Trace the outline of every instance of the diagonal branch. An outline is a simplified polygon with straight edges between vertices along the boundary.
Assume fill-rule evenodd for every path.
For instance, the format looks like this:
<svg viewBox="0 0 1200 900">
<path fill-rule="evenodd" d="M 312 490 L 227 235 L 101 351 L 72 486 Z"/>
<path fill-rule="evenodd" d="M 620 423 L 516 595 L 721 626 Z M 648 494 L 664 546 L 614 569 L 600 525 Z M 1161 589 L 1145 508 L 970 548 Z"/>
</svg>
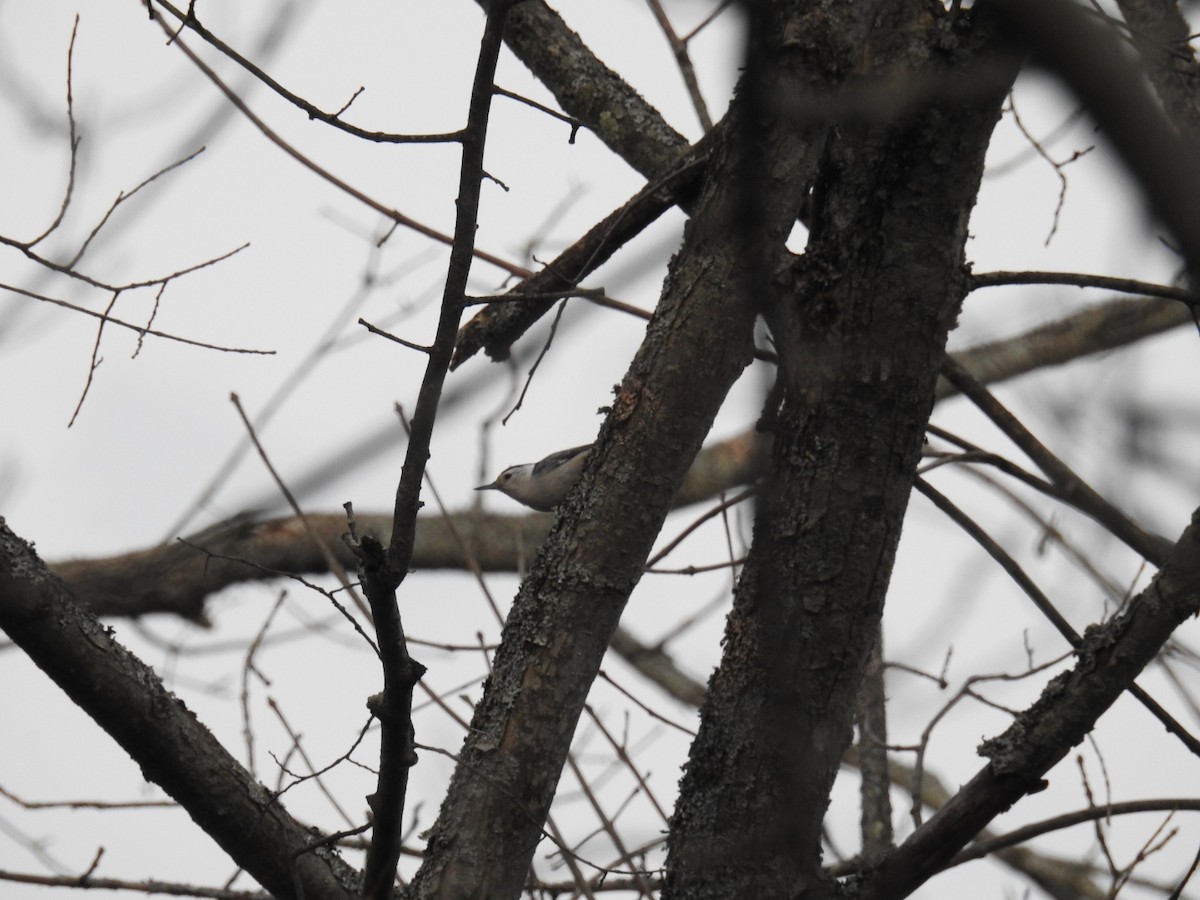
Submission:
<svg viewBox="0 0 1200 900">
<path fill-rule="evenodd" d="M 382 143 L 441 143 L 457 141 L 461 132 L 438 134 L 401 134 L 373 131 L 350 124 L 339 117 L 346 107 L 334 113 L 327 113 L 286 88 L 257 65 L 236 51 L 201 24 L 196 17 L 193 2 L 185 13 L 164 0 L 154 0 L 157 5 L 163 8 L 180 23 L 180 27 L 191 30 L 211 46 L 251 74 L 261 83 L 285 100 L 305 112 L 310 119 L 323 122 L 362 139 Z"/>
<path fill-rule="evenodd" d="M 1160 105 L 1147 84 L 1145 68 L 1130 57 L 1115 30 L 1069 0 L 1004 0 L 990 5 L 1008 28 L 1011 43 L 1033 52 L 1035 62 L 1054 71 L 1087 107 L 1143 190 L 1151 207 L 1173 234 L 1194 279 L 1200 271 L 1200 165 L 1192 145 L 1163 114 Z"/>
<path fill-rule="evenodd" d="M 283 138 L 254 113 L 241 97 L 221 79 L 214 70 L 201 60 L 191 48 L 172 32 L 169 25 L 156 10 L 151 9 L 151 15 L 163 31 L 172 37 L 172 42 L 213 84 L 269 141 L 310 171 L 344 193 L 393 222 L 443 244 L 452 244 L 452 238 L 370 197 L 330 171 L 319 165 Z M 476 257 L 510 273 L 524 277 L 532 273 L 485 251 L 476 249 L 472 252 Z"/>
<path fill-rule="evenodd" d="M 279 801 L 253 778 L 179 700 L 169 693 L 153 671 L 118 643 L 94 616 L 77 606 L 60 580 L 47 570 L 31 547 L 0 521 L 0 628 L 136 761 L 147 778 L 164 788 L 233 859 L 276 897 L 352 898 L 355 873 L 328 847 L 314 848 L 313 833 L 290 816 Z"/>
<path fill-rule="evenodd" d="M 603 63 L 543 0 L 526 0 L 513 11 L 505 36 L 506 45 L 554 95 L 563 111 L 592 131 L 606 146 L 647 179 L 659 178 L 668 172 L 674 159 L 688 147 L 688 141 L 668 124 L 661 114 L 613 70 Z M 476 0 L 486 10 L 497 0 Z"/>
<path fill-rule="evenodd" d="M 693 148 L 635 89 L 593 54 L 587 46 L 543 0 L 526 0 L 513 11 L 504 39 L 509 48 L 555 96 L 562 109 L 652 183 L 593 229 L 539 274 L 536 285 L 522 284 L 511 293 L 540 292 L 571 282 L 576 285 L 615 250 L 674 204 L 688 208 L 703 168 L 692 164 L 715 143 L 711 132 Z M 513 342 L 551 307 L 547 304 L 523 304 L 521 310 L 485 310 L 464 327 L 454 365 L 459 365 L 484 346 L 493 358 L 504 359 Z M 492 0 L 477 0 L 486 9 Z"/>
<path fill-rule="evenodd" d="M 943 364 L 943 373 L 947 379 L 983 411 L 1004 434 L 1014 441 L 1062 493 L 1063 498 L 1073 506 L 1093 518 L 1130 547 L 1152 562 L 1158 564 L 1170 546 L 1165 540 L 1144 530 L 1101 496 L 1052 453 L 980 383 L 952 358 L 947 357 Z"/>
<path fill-rule="evenodd" d="M 539 295 L 576 288 L 583 280 L 611 257 L 613 253 L 677 204 L 689 208 L 703 176 L 710 152 L 716 142 L 711 136 L 680 154 L 667 174 L 653 181 L 602 220 L 540 271 L 526 278 L 502 298 L 516 300 L 527 294 Z M 521 302 L 495 303 L 484 308 L 460 329 L 452 367 L 456 368 L 483 348 L 495 360 L 508 359 L 512 344 L 553 307 L 554 299 L 532 299 Z"/>
<path fill-rule="evenodd" d="M 990 535 L 947 498 L 922 479 L 918 478 L 916 484 L 918 490 L 971 537 L 1001 566 L 1012 581 L 1030 598 L 1041 613 L 1077 652 L 1083 640 L 1051 601 L 1016 562 Z M 1200 756 L 1200 742 L 1193 736 L 1152 697 L 1134 683 L 1127 688 L 1132 695 L 1195 755 Z"/>
<path fill-rule="evenodd" d="M 1178 626 L 1200 612 L 1200 513 L 1199 509 L 1148 587 L 1135 597 L 1121 615 L 1084 633 L 1076 667 L 1050 682 L 1038 702 L 1021 714 L 1003 735 L 986 742 L 980 750 L 991 761 L 944 806 L 865 878 L 859 900 L 890 900 L 907 896 L 948 863 L 986 824 L 1025 795 L 1042 790 L 1046 773 L 1093 729 L 1098 719 L 1156 656 Z"/>
</svg>

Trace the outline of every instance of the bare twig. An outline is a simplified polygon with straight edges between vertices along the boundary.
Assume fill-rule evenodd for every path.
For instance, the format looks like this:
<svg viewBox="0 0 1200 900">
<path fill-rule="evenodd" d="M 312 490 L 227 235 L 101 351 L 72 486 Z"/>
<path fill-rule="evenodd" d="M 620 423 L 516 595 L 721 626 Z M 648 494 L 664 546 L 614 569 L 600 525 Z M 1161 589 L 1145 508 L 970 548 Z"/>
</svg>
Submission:
<svg viewBox="0 0 1200 900">
<path fill-rule="evenodd" d="M 246 767 L 251 774 L 257 776 L 254 741 L 254 730 L 251 724 L 250 695 L 250 674 L 254 674 L 266 685 L 269 681 L 258 668 L 255 661 L 255 656 L 264 643 L 268 631 L 287 596 L 286 590 L 281 590 L 275 602 L 271 607 L 254 637 L 246 649 L 243 660 L 240 694 L 239 699 L 241 708 L 243 725 L 242 730 L 243 738 L 246 748 Z"/>
<path fill-rule="evenodd" d="M 206 147 L 200 147 L 182 158 L 165 166 L 145 179 L 128 191 L 121 191 L 97 224 L 93 228 L 70 261 L 66 265 L 68 269 L 74 269 L 82 258 L 93 241 L 122 203 L 130 199 L 142 190 L 162 176 L 184 165 L 205 151 Z"/>
<path fill-rule="evenodd" d="M 648 560 L 645 567 L 649 570 L 669 554 L 691 534 L 705 522 L 719 515 L 723 515 L 732 507 L 751 497 L 757 492 L 752 488 L 728 498 L 722 497 L 721 501 L 714 507 L 695 519 L 674 538 Z"/>
<path fill-rule="evenodd" d="M 571 126 L 571 132 L 567 143 L 574 144 L 578 130 L 585 125 L 579 119 L 569 116 L 535 101 L 529 98 L 497 86 L 493 85 L 494 94 L 511 99 L 542 112 Z"/>
<path fill-rule="evenodd" d="M 991 393 L 952 358 L 945 357 L 942 374 L 989 417 L 998 428 L 1022 449 L 1075 507 L 1093 518 L 1126 544 L 1152 562 L 1159 563 L 1169 550 L 1169 542 L 1144 530 L 1101 496 L 1035 438 Z"/>
<path fill-rule="evenodd" d="M 987 551 L 1031 600 L 1042 614 L 1075 649 L 1082 647 L 1082 638 L 1066 620 L 1050 600 L 1015 561 L 983 529 L 943 495 L 919 477 L 915 483 L 917 489 Z M 1200 740 L 1192 735 L 1159 704 L 1132 681 L 1126 689 L 1195 755 L 1200 756 Z"/>
<path fill-rule="evenodd" d="M 124 891 L 145 894 L 161 894 L 209 900 L 271 900 L 271 895 L 263 891 L 245 891 L 226 888 L 214 888 L 193 884 L 149 880 L 138 881 L 114 878 L 103 878 L 89 875 L 85 878 L 78 875 L 48 875 L 16 872 L 9 870 L 0 870 L 0 881 L 38 885 L 45 887 L 61 887 L 78 889 Z"/>
<path fill-rule="evenodd" d="M 75 409 L 68 423 L 68 428 L 74 424 L 92 384 L 95 372 L 100 364 L 99 349 L 104 326 L 119 296 L 120 291 L 114 293 L 100 319 L 88 369 L 88 373 L 84 387 Z"/>
<path fill-rule="evenodd" d="M 202 348 L 224 352 L 263 355 L 274 355 L 276 351 L 233 347 L 208 343 L 133 324 L 60 299 L 47 296 L 14 286 L 0 283 L 0 289 L 72 310 L 136 332 L 140 335 L 148 334 L 157 337 Z"/>
<path fill-rule="evenodd" d="M 102 801 L 96 800 L 32 801 L 24 798 L 0 786 L 0 795 L 24 809 L 33 810 L 60 809 L 93 809 L 97 810 L 120 809 L 149 809 L 174 808 L 179 805 L 173 800 Z"/>
<path fill-rule="evenodd" d="M 237 393 L 231 393 L 230 398 L 243 422 L 248 434 L 266 467 L 295 514 L 304 526 L 305 531 L 321 555 L 331 573 L 335 575 L 364 617 L 370 621 L 371 614 L 349 578 L 345 570 L 304 513 L 292 493 L 274 467 L 259 440 L 253 426 L 244 410 Z"/>
<path fill-rule="evenodd" d="M 431 347 L 415 343 L 399 337 L 388 332 L 374 325 L 360 317 L 357 322 L 368 330 L 371 333 L 385 338 L 410 349 L 423 353 L 428 354 L 432 351 Z"/>
<path fill-rule="evenodd" d="M 646 0 L 659 26 L 670 45 L 688 93 L 702 128 L 706 132 L 712 130 L 713 122 L 702 94 L 688 50 L 688 38 L 679 38 L 659 0 Z"/>
<path fill-rule="evenodd" d="M 73 108 L 72 75 L 74 47 L 79 24 L 79 14 L 74 19 L 67 55 L 66 90 L 66 104 L 68 123 L 69 145 L 69 168 L 68 179 L 60 209 L 54 219 L 44 231 L 24 246 L 31 248 L 46 238 L 60 226 L 66 214 L 73 195 L 77 167 L 79 139 L 77 135 Z"/>
<path fill-rule="evenodd" d="M 195 33 L 211 46 L 251 74 L 260 82 L 281 97 L 306 113 L 309 119 L 323 122 L 359 138 L 380 143 L 441 143 L 454 142 L 460 138 L 461 131 L 426 134 L 401 134 L 366 130 L 343 121 L 340 117 L 363 89 L 359 88 L 347 103 L 334 113 L 327 113 L 284 87 L 259 67 L 223 42 L 199 22 L 191 5 L 185 13 L 164 0 L 153 0 L 179 21 L 179 30 L 186 28 Z M 178 29 L 174 34 L 173 42 L 178 43 Z"/>
<path fill-rule="evenodd" d="M 396 223 L 443 244 L 453 244 L 452 238 L 410 217 L 375 200 L 307 157 L 268 126 L 230 87 L 181 40 L 176 39 L 174 43 L 188 58 L 241 113 L 272 143 L 310 171 L 359 202 Z M 531 272 L 484 251 L 472 248 L 472 255 L 497 267 L 521 277 L 528 277 Z M 172 34 L 169 26 L 157 11 L 152 10 L 152 16 L 166 34 Z"/>
<path fill-rule="evenodd" d="M 1188 810 L 1200 812 L 1200 800 L 1181 797 L 1111 803 L 1103 806 L 1095 806 L 1069 813 L 1065 813 L 1015 829 L 1011 832 L 976 842 L 958 854 L 948 863 L 948 867 L 955 866 L 993 854 L 1000 850 L 1026 842 L 1042 835 L 1087 822 L 1116 816 L 1150 812 Z"/>
<path fill-rule="evenodd" d="M 1051 227 L 1045 240 L 1045 246 L 1049 245 L 1057 230 L 1062 210 L 1065 204 L 1068 182 L 1063 170 L 1065 166 L 1077 160 L 1095 148 L 1090 146 L 1081 151 L 1077 151 L 1067 160 L 1060 162 L 1054 159 L 1036 138 L 1029 132 L 1017 112 L 1014 94 L 1010 92 L 1008 102 L 1008 109 L 1012 113 L 1014 124 L 1030 144 L 1036 153 L 1051 166 L 1060 182 L 1060 187 L 1057 204 L 1053 214 Z"/>
<path fill-rule="evenodd" d="M 33 251 L 31 242 L 22 242 L 0 234 L 0 244 L 16 249 L 37 265 L 45 269 L 59 273 L 93 287 L 109 291 L 118 290 L 129 290 L 158 286 L 175 279 L 226 260 L 247 248 L 249 244 L 245 243 L 226 252 L 162 276 L 119 284 L 107 282 L 86 274 L 74 268 L 71 263 L 58 263 Z"/>
<path fill-rule="evenodd" d="M 654 898 L 653 888 L 646 879 L 646 874 L 636 864 L 631 853 L 626 847 L 611 817 L 607 815 L 586 778 L 580 769 L 573 753 L 568 753 L 567 758 L 567 765 L 576 779 L 589 804 L 598 818 L 605 833 L 617 851 L 619 859 L 632 874 L 632 878 L 640 897 Z"/>
<path fill-rule="evenodd" d="M 1192 307 L 1199 302 L 1194 290 L 1132 279 L 1081 273 L 1041 271 L 996 271 L 971 275 L 971 289 L 1013 285 L 1060 285 L 1084 288 L 1096 288 L 1131 294 L 1175 300 Z"/>
</svg>

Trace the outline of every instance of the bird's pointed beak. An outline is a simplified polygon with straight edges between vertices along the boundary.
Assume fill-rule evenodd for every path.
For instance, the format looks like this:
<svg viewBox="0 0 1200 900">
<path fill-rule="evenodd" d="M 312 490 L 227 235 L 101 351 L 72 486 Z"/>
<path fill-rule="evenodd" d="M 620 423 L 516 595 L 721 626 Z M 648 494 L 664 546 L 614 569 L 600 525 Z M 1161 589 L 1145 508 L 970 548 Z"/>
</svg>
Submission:
<svg viewBox="0 0 1200 900">
<path fill-rule="evenodd" d="M 493 482 L 488 484 L 482 485 L 474 488 L 475 491 L 479 491 L 493 489 L 498 489 L 499 487 L 497 483 Z"/>
</svg>

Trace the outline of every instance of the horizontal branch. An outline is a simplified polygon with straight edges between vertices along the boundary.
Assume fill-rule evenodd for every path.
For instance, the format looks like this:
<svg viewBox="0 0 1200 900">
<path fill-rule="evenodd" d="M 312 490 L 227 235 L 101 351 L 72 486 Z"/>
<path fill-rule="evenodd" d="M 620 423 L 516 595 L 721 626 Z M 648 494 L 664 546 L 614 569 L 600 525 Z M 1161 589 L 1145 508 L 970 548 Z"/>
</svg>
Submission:
<svg viewBox="0 0 1200 900">
<path fill-rule="evenodd" d="M 274 355 L 276 351 L 234 347 L 212 344 L 137 325 L 60 299 L 40 294 L 8 284 L 0 284 L 0 289 L 33 299 L 66 308 L 116 326 L 137 332 L 141 336 L 148 335 L 206 349 L 235 353 L 263 355 Z"/>
<path fill-rule="evenodd" d="M 1061 364 L 1135 343 L 1140 340 L 1193 322 L 1189 309 L 1180 303 L 1162 299 L 1116 299 L 1085 308 L 1075 313 L 1038 326 L 1013 337 L 976 345 L 953 354 L 954 358 L 969 370 L 975 379 L 987 384 L 997 383 L 1037 370 Z M 938 382 L 938 399 L 956 394 L 956 389 L 944 378 Z"/>
<path fill-rule="evenodd" d="M 328 572 L 327 562 L 299 518 L 289 517 L 259 522 L 234 518 L 181 541 L 107 558 L 63 561 L 50 566 L 69 586 L 79 601 L 99 617 L 136 617 L 161 611 L 204 623 L 207 597 L 234 583 Z M 531 559 L 553 520 L 551 516 L 507 516 L 464 513 L 453 516 L 452 525 L 468 551 L 484 571 L 515 571 L 518 554 Z M 463 549 L 455 542 L 450 523 L 439 517 L 430 516 L 419 519 L 413 563 L 420 569 L 464 568 Z M 357 561 L 341 538 L 347 530 L 345 513 L 307 514 L 309 524 L 340 565 L 352 571 Z M 391 514 L 356 514 L 358 533 L 385 542 L 390 537 Z"/>
<path fill-rule="evenodd" d="M 61 561 L 50 566 L 69 585 L 79 600 L 98 616 L 134 617 L 162 611 L 203 623 L 206 598 L 230 584 L 329 571 L 327 561 L 297 517 L 258 521 L 237 516 L 181 541 L 105 558 Z M 468 558 L 483 571 L 517 572 L 536 552 L 555 518 L 549 514 L 494 514 L 475 510 L 443 516 L 418 517 L 412 565 L 421 570 L 465 568 Z M 675 500 L 679 506 L 701 502 L 752 478 L 763 448 L 752 431 L 706 448 L 698 455 Z M 357 561 L 341 538 L 347 530 L 345 513 L 307 514 L 312 529 L 342 567 L 353 570 Z M 391 515 L 356 512 L 358 533 L 387 543 L 390 539 Z"/>
<path fill-rule="evenodd" d="M 975 842 L 953 858 L 950 865 L 955 866 L 996 853 L 1046 834 L 1084 823 L 1117 816 L 1151 812 L 1169 813 L 1181 810 L 1200 811 L 1200 800 L 1188 797 L 1166 798 L 1118 802 L 1085 808 L 1074 812 L 1062 814 L 1018 828 L 1006 833 Z"/>
<path fill-rule="evenodd" d="M 526 0 L 513 8 L 504 36 L 506 45 L 554 96 L 562 111 L 587 128 L 616 155 L 649 180 L 654 180 L 669 171 L 673 159 L 687 148 L 688 140 L 673 129 L 658 110 L 616 72 L 599 59 L 582 39 L 542 0 Z M 494 0 L 476 0 L 486 10 Z"/>
<path fill-rule="evenodd" d="M 102 559 L 65 561 L 52 566 L 99 616 L 125 617 L 164 612 L 202 621 L 206 597 L 225 586 L 243 581 L 324 571 L 321 559 L 290 518 L 257 523 L 236 518 L 187 539 L 194 546 L 168 545 Z M 953 356 L 980 382 L 993 383 L 1090 354 L 1106 351 L 1191 322 L 1187 308 L 1166 300 L 1117 300 L 1089 308 L 1008 339 L 976 345 Z M 467 550 L 483 571 L 518 571 L 518 561 L 531 559 L 554 518 L 545 514 L 483 514 L 472 512 L 452 515 L 453 529 L 462 533 Z M 701 450 L 675 500 L 678 507 L 700 502 L 752 481 L 762 449 L 753 430 Z M 426 515 L 419 520 L 413 562 L 420 569 L 462 569 L 465 557 L 445 519 Z M 346 528 L 343 513 L 313 516 L 312 520 L 343 566 L 353 567 L 355 561 L 339 538 Z M 359 514 L 360 530 L 384 540 L 388 539 L 389 516 Z M 939 398 L 955 395 L 956 389 L 943 378 L 938 387 Z M 229 559 L 206 559 L 195 546 Z"/>
<path fill-rule="evenodd" d="M 1175 300 L 1190 306 L 1197 305 L 1197 294 L 1192 290 L 1131 279 L 1081 273 L 1038 271 L 996 271 L 987 273 L 973 274 L 971 278 L 971 289 L 1000 286 L 1025 285 L 1057 285 L 1104 289 L 1124 293 Z"/>
</svg>

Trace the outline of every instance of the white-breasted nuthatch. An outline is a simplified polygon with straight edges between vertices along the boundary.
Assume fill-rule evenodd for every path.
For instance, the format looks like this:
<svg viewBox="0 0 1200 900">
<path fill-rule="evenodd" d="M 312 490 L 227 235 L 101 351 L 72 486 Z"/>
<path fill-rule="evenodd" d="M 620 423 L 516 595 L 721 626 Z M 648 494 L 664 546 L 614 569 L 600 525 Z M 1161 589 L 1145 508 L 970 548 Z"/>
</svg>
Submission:
<svg viewBox="0 0 1200 900">
<path fill-rule="evenodd" d="M 525 505 L 539 511 L 549 511 L 563 501 L 580 476 L 588 453 L 593 445 L 589 444 L 555 452 L 535 463 L 520 464 L 504 469 L 493 483 L 476 487 L 475 490 L 497 490 Z"/>
</svg>

